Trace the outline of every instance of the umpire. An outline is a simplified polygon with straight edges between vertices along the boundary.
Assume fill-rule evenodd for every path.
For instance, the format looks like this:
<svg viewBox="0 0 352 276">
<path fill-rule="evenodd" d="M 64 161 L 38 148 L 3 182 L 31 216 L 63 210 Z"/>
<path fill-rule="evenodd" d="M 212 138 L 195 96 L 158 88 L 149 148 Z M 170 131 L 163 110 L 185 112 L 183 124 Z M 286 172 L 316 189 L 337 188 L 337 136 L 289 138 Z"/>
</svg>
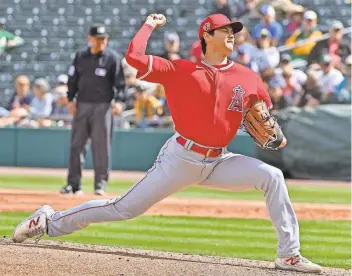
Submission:
<svg viewBox="0 0 352 276">
<path fill-rule="evenodd" d="M 113 118 L 113 109 L 115 114 L 121 113 L 121 105 L 117 100 L 118 95 L 124 94 L 125 84 L 124 75 L 120 59 L 116 53 L 107 47 L 108 40 L 109 36 L 105 26 L 101 24 L 96 24 L 90 27 L 88 38 L 90 45 L 88 48 L 77 52 L 73 62 L 69 69 L 68 90 L 68 107 L 69 111 L 73 116 L 68 173 L 67 180 L 67 185 L 60 190 L 60 194 L 82 194 L 81 183 L 81 179 L 87 142 L 90 137 L 95 177 L 94 182 L 95 194 L 100 195 L 104 195 L 108 180 L 111 160 L 111 145 Z"/>
</svg>

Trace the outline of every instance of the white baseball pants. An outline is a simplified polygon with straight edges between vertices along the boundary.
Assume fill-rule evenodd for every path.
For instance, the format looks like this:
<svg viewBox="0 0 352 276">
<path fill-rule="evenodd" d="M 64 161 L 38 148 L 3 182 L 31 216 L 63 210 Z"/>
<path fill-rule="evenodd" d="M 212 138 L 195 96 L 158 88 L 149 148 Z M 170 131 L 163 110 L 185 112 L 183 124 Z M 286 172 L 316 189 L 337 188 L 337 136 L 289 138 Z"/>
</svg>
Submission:
<svg viewBox="0 0 352 276">
<path fill-rule="evenodd" d="M 163 146 L 152 168 L 147 172 L 146 176 L 132 187 L 124 194 L 117 198 L 106 200 L 92 200 L 65 211 L 58 211 L 51 216 L 48 221 L 48 236 L 59 236 L 68 234 L 86 227 L 92 223 L 127 220 L 141 215 L 157 202 L 179 191 L 192 185 L 198 185 L 209 188 L 233 191 L 242 191 L 252 189 L 263 190 L 271 221 L 276 229 L 278 240 L 277 257 L 291 257 L 299 254 L 300 245 L 299 238 L 299 225 L 289 197 L 287 187 L 281 170 L 253 158 L 225 151 L 217 158 L 206 158 L 200 154 L 187 150 L 175 140 L 179 134 L 175 133 Z"/>
</svg>

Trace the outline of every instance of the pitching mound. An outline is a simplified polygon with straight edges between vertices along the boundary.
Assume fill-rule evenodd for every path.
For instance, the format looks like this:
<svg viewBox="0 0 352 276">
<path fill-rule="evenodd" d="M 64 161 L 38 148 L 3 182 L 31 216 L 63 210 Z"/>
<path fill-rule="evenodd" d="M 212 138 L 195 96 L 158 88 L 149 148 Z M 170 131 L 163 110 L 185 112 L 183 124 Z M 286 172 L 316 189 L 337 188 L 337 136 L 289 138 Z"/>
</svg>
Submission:
<svg viewBox="0 0 352 276">
<path fill-rule="evenodd" d="M 49 276 L 72 275 L 93 275 L 146 276 L 151 275 L 196 276 L 200 275 L 205 276 L 216 276 L 220 275 L 225 276 L 249 276 L 254 275 L 258 276 L 281 275 L 291 276 L 300 275 L 312 275 L 307 274 L 279 271 L 275 269 L 273 263 L 268 262 L 214 257 L 210 257 L 172 253 L 121 248 L 67 243 L 48 241 L 41 241 L 38 245 L 32 242 L 28 242 L 23 244 L 14 244 L 10 239 L 4 238 L 0 240 L 0 275 L 4 276 L 41 275 Z M 350 275 L 351 271 L 337 269 L 327 268 L 322 275 L 336 276 L 346 275 Z"/>
</svg>

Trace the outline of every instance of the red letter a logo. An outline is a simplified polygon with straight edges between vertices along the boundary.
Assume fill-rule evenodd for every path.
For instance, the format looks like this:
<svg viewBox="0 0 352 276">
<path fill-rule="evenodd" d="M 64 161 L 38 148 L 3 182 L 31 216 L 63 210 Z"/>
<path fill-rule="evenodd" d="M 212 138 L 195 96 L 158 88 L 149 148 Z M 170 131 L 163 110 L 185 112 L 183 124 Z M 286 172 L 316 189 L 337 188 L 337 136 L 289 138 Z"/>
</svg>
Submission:
<svg viewBox="0 0 352 276">
<path fill-rule="evenodd" d="M 238 85 L 233 89 L 234 95 L 230 104 L 227 109 L 231 111 L 243 112 L 243 96 L 245 92 L 241 86 L 239 85 Z"/>
</svg>

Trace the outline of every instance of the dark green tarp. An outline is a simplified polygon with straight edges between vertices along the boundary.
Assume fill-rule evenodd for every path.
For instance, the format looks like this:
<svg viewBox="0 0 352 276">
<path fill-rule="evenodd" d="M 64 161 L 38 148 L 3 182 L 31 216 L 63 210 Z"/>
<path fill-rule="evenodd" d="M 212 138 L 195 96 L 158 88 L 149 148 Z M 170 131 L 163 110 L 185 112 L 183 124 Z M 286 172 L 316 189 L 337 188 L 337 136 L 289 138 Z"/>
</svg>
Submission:
<svg viewBox="0 0 352 276">
<path fill-rule="evenodd" d="M 278 167 L 294 178 L 317 179 L 351 181 L 351 105 L 322 105 L 316 108 L 290 108 L 280 111 L 276 114 L 286 136 L 288 141 L 287 146 L 283 149 L 274 153 L 258 150 L 258 158 L 270 164 Z"/>
</svg>

